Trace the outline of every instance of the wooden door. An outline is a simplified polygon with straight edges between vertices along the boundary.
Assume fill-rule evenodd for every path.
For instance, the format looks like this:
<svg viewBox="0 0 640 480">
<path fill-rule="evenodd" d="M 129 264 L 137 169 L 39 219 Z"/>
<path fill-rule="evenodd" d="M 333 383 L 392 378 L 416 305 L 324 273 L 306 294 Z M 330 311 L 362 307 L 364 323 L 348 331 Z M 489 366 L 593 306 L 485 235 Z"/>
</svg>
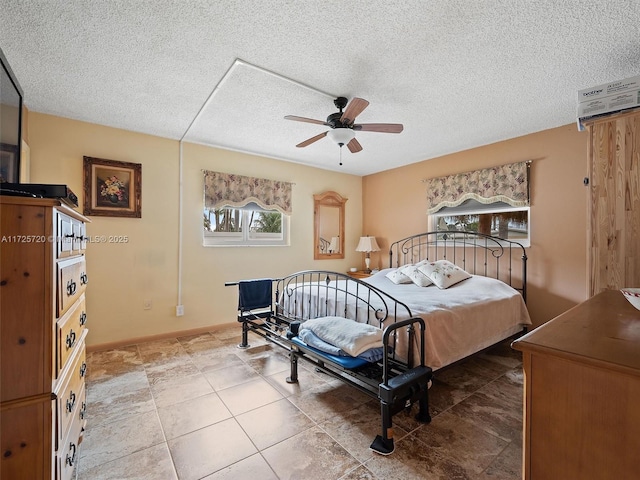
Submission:
<svg viewBox="0 0 640 480">
<path fill-rule="evenodd" d="M 590 178 L 590 187 L 588 247 L 588 279 L 590 297 L 606 289 L 618 289 L 624 287 L 640 287 L 640 108 L 630 112 L 610 116 L 591 121 L 588 127 L 590 137 L 588 147 Z"/>
</svg>

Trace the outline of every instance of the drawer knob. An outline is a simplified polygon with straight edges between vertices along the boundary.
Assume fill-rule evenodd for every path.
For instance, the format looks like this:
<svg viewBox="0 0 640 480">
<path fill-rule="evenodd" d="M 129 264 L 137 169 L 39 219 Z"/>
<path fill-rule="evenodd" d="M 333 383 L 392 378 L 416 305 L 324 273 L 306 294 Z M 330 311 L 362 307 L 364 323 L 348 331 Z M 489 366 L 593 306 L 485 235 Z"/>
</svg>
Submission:
<svg viewBox="0 0 640 480">
<path fill-rule="evenodd" d="M 69 453 L 67 453 L 66 458 L 66 464 L 69 466 L 73 466 L 75 462 L 76 458 L 76 446 L 74 443 L 70 443 L 69 449 Z"/>
<path fill-rule="evenodd" d="M 84 419 L 86 412 L 86 402 L 84 402 L 81 404 L 81 408 L 79 412 L 79 416 L 81 420 Z"/>
<path fill-rule="evenodd" d="M 68 297 L 69 296 L 71 296 L 75 294 L 77 286 L 76 282 L 72 280 L 70 280 L 67 282 L 67 286 L 66 288 Z"/>
<path fill-rule="evenodd" d="M 83 362 L 79 370 L 79 374 L 82 379 L 86 374 L 87 368 L 86 362 Z"/>
<path fill-rule="evenodd" d="M 66 404 L 66 408 L 68 413 L 71 413 L 75 405 L 76 400 L 76 396 L 74 392 L 70 392 L 69 399 L 67 399 Z"/>
<path fill-rule="evenodd" d="M 87 316 L 86 312 L 83 311 L 81 315 L 80 314 L 79 322 L 80 326 L 84 326 L 85 325 L 87 320 Z"/>
<path fill-rule="evenodd" d="M 86 273 L 84 272 L 80 275 L 81 284 L 84 285 L 88 284 L 88 277 Z"/>
<path fill-rule="evenodd" d="M 70 329 L 70 331 L 66 338 L 66 344 L 67 350 L 72 348 L 74 346 L 76 339 L 76 335 L 74 331 Z"/>
</svg>

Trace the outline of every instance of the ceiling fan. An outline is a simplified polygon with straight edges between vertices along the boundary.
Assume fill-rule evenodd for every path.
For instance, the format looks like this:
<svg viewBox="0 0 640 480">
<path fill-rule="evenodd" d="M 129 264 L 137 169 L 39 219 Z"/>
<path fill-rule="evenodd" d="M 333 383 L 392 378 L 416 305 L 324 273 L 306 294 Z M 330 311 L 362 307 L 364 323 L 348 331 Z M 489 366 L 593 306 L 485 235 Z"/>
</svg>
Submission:
<svg viewBox="0 0 640 480">
<path fill-rule="evenodd" d="M 355 131 L 364 131 L 388 133 L 401 133 L 403 129 L 403 124 L 375 123 L 355 124 L 355 119 L 370 103 L 366 100 L 355 97 L 348 103 L 347 97 L 339 97 L 334 100 L 335 105 L 340 111 L 330 114 L 325 121 L 290 115 L 284 116 L 285 119 L 328 126 L 332 129 L 308 139 L 296 145 L 297 148 L 305 147 L 327 136 L 328 136 L 341 147 L 346 144 L 351 153 L 356 153 L 362 150 L 362 147 L 355 137 Z"/>
</svg>

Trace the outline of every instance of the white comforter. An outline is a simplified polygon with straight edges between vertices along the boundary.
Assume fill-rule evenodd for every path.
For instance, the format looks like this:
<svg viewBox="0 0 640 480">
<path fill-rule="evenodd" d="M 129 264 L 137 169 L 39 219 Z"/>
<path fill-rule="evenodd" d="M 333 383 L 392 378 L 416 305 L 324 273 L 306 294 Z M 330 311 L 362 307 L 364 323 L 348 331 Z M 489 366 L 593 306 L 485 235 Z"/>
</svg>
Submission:
<svg viewBox="0 0 640 480">
<path fill-rule="evenodd" d="M 425 363 L 435 370 L 479 351 L 521 331 L 524 326 L 532 323 L 521 294 L 503 282 L 495 279 L 476 275 L 444 290 L 435 286 L 421 287 L 412 283 L 397 285 L 387 278 L 386 273 L 391 269 L 385 269 L 365 280 L 408 306 L 413 315 L 423 318 L 426 324 L 425 343 Z M 292 296 L 298 299 L 298 304 L 288 304 L 293 309 L 285 313 L 306 318 L 330 315 L 336 305 L 349 318 L 364 318 L 372 313 L 360 303 L 356 309 L 351 297 L 345 307 L 345 296 L 331 294 L 325 300 L 322 290 L 309 285 L 294 287 Z M 381 327 L 387 326 L 395 321 L 409 318 L 409 313 L 399 307 L 395 317 L 392 311 Z M 396 348 L 399 355 L 405 357 L 408 347 L 401 337 Z M 379 299 L 373 297 L 370 302 L 376 307 L 382 306 Z M 355 283 L 349 291 L 356 288 Z M 318 301 L 318 295 L 323 297 Z M 301 301 L 303 296 L 307 301 Z"/>
<path fill-rule="evenodd" d="M 444 290 L 433 285 L 428 287 L 420 287 L 412 283 L 396 285 L 385 276 L 391 269 L 384 269 L 365 280 L 406 304 L 411 310 L 414 316 L 419 316 L 426 321 L 426 333 L 425 338 L 426 356 L 425 363 L 435 369 L 445 366 L 489 346 L 518 332 L 526 325 L 530 325 L 531 321 L 525 304 L 519 292 L 499 280 L 476 275 Z"/>
</svg>

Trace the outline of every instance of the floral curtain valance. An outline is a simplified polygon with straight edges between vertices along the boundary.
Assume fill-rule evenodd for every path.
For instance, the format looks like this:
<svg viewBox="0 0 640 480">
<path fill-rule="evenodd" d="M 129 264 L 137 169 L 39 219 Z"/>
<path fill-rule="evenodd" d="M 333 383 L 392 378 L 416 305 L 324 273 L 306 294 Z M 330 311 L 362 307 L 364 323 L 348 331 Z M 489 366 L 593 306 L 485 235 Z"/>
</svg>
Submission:
<svg viewBox="0 0 640 480">
<path fill-rule="evenodd" d="M 516 207 L 529 205 L 529 170 L 531 161 L 521 162 L 436 178 L 425 180 L 427 188 L 428 213 L 432 214 L 444 207 L 455 207 L 469 199 L 473 199 L 481 203 L 486 204 L 501 201 Z"/>
<path fill-rule="evenodd" d="M 274 180 L 264 179 L 239 175 L 208 171 L 204 170 L 204 195 L 206 208 L 243 207 L 252 202 L 266 209 L 275 209 L 288 216 L 292 213 L 291 197 L 292 191 L 292 183 Z"/>
</svg>

